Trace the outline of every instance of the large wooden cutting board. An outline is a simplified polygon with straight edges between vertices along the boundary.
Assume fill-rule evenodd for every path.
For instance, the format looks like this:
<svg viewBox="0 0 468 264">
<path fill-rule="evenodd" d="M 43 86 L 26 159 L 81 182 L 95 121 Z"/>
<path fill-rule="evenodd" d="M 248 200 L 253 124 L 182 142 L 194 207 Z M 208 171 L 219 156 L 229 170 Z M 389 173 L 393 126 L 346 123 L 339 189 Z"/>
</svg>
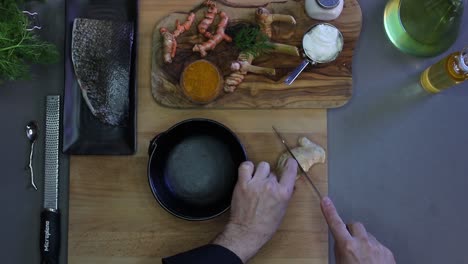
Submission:
<svg viewBox="0 0 468 264">
<path fill-rule="evenodd" d="M 352 97 L 352 62 L 353 52 L 361 30 L 362 18 L 360 6 L 356 0 L 345 0 L 344 9 L 340 17 L 330 23 L 339 28 L 343 35 L 345 44 L 342 52 L 336 61 L 326 64 L 315 66 L 309 66 L 291 86 L 284 85 L 284 79 L 300 62 L 302 58 L 293 56 L 273 54 L 260 57 L 255 60 L 254 64 L 259 66 L 276 68 L 277 76 L 269 77 L 249 73 L 235 93 L 222 93 L 220 97 L 212 103 L 201 106 L 192 104 L 183 94 L 179 84 L 179 77 L 185 65 L 200 58 L 199 54 L 195 54 L 190 50 L 193 46 L 193 36 L 197 36 L 196 26 L 203 17 L 206 9 L 199 5 L 192 10 L 179 10 L 170 14 L 158 22 L 153 30 L 152 72 L 151 76 L 153 97 L 160 105 L 177 108 L 189 108 L 193 107 L 214 108 L 331 108 L 342 106 Z M 313 25 L 319 22 L 308 17 L 304 9 L 304 0 L 274 1 L 266 5 L 246 4 L 238 4 L 233 1 L 217 0 L 217 5 L 219 9 L 227 13 L 230 18 L 231 23 L 246 22 L 254 22 L 255 9 L 259 6 L 265 6 L 273 13 L 287 14 L 295 17 L 297 22 L 296 27 L 283 23 L 274 23 L 272 41 L 296 46 L 301 48 L 303 34 Z M 196 12 L 195 25 L 190 30 L 179 37 L 177 54 L 172 64 L 164 64 L 162 58 L 162 43 L 159 28 L 164 26 L 173 32 L 176 20 L 184 21 L 189 11 Z M 226 77 L 230 72 L 228 64 L 237 58 L 237 53 L 228 52 L 234 45 L 223 42 L 205 58 L 217 65 Z"/>
<path fill-rule="evenodd" d="M 210 221 L 194 222 L 178 219 L 165 211 L 155 200 L 147 183 L 146 166 L 148 159 L 146 153 L 147 143 L 155 133 L 139 133 L 140 150 L 136 156 L 110 157 L 95 157 L 73 156 L 71 160 L 70 179 L 69 263 L 74 264 L 90 263 L 149 264 L 160 264 L 162 257 L 173 255 L 208 243 L 221 231 L 228 220 L 229 212 Z M 320 212 L 318 199 L 304 178 L 299 178 L 285 218 L 281 226 L 273 238 L 249 264 L 278 264 L 282 263 L 295 264 L 328 264 L 328 249 L 327 226 Z M 245 146 L 250 159 L 256 162 L 263 160 L 274 163 L 279 153 L 285 150 L 267 124 L 261 123 L 261 130 L 245 125 L 253 129 L 249 132 L 231 118 L 219 115 L 217 120 L 227 119 L 222 123 L 238 128 L 238 135 Z M 311 169 L 309 173 L 324 195 L 327 191 L 327 165 L 320 164 Z M 322 146 L 326 146 L 326 135 L 310 130 L 309 134 L 291 131 L 284 134 L 292 145 L 299 136 L 306 135 Z M 323 129 L 322 125 L 326 125 L 319 114 L 311 118 L 317 118 L 319 130 Z M 288 129 L 281 125 L 283 131 Z"/>
</svg>

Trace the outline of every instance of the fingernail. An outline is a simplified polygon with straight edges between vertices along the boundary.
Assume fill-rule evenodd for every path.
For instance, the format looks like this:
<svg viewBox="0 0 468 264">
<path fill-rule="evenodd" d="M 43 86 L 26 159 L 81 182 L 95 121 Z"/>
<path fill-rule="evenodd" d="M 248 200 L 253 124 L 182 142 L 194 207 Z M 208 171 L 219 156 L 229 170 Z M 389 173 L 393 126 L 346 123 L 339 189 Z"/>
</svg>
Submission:
<svg viewBox="0 0 468 264">
<path fill-rule="evenodd" d="M 324 205 L 326 206 L 330 206 L 332 203 L 332 202 L 330 198 L 326 196 L 327 197 L 322 198 L 324 199 L 322 200 Z"/>
<path fill-rule="evenodd" d="M 248 168 L 253 166 L 253 165 L 250 161 L 246 161 L 242 163 L 241 166 L 241 167 Z"/>
<path fill-rule="evenodd" d="M 268 163 L 264 161 L 260 162 L 257 166 L 257 170 L 266 170 L 264 171 L 268 170 L 268 171 L 270 170 L 270 166 L 269 163 Z"/>
</svg>

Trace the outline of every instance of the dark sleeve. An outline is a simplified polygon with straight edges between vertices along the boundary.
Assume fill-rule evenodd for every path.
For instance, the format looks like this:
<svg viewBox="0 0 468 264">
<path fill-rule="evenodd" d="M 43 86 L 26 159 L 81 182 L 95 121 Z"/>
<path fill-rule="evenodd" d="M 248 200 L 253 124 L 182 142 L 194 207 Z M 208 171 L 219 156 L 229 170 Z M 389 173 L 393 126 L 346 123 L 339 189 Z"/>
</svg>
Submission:
<svg viewBox="0 0 468 264">
<path fill-rule="evenodd" d="M 209 244 L 204 246 L 166 258 L 162 259 L 162 264 L 188 264 L 195 263 L 212 264 L 210 263 L 216 264 L 220 263 L 225 264 L 243 264 L 240 258 L 234 253 L 228 249 L 219 245 Z"/>
</svg>

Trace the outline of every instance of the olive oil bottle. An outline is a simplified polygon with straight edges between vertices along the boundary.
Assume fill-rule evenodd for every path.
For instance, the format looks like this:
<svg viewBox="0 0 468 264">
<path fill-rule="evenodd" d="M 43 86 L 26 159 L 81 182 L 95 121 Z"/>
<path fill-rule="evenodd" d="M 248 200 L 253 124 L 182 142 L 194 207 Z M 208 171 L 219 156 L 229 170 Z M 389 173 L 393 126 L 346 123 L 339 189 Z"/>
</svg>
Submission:
<svg viewBox="0 0 468 264">
<path fill-rule="evenodd" d="M 449 48 L 457 38 L 463 12 L 464 0 L 389 0 L 384 11 L 384 25 L 387 35 L 392 43 L 400 50 L 407 53 L 418 56 L 434 56 L 443 52 Z"/>
<path fill-rule="evenodd" d="M 420 82 L 422 86 L 427 92 L 434 93 L 438 93 L 444 90 L 467 80 L 468 80 L 468 45 L 460 52 L 454 52 L 428 68 L 421 74 Z"/>
</svg>

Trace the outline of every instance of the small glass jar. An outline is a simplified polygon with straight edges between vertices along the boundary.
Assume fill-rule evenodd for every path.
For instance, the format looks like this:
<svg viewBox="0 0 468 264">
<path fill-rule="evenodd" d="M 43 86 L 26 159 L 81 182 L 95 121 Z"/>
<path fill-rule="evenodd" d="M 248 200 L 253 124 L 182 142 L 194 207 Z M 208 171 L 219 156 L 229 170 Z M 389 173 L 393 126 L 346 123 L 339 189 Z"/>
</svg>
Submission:
<svg viewBox="0 0 468 264">
<path fill-rule="evenodd" d="M 343 0 L 305 0 L 305 6 L 306 12 L 310 18 L 317 20 L 328 21 L 336 19 L 341 13 L 343 9 Z"/>
</svg>

